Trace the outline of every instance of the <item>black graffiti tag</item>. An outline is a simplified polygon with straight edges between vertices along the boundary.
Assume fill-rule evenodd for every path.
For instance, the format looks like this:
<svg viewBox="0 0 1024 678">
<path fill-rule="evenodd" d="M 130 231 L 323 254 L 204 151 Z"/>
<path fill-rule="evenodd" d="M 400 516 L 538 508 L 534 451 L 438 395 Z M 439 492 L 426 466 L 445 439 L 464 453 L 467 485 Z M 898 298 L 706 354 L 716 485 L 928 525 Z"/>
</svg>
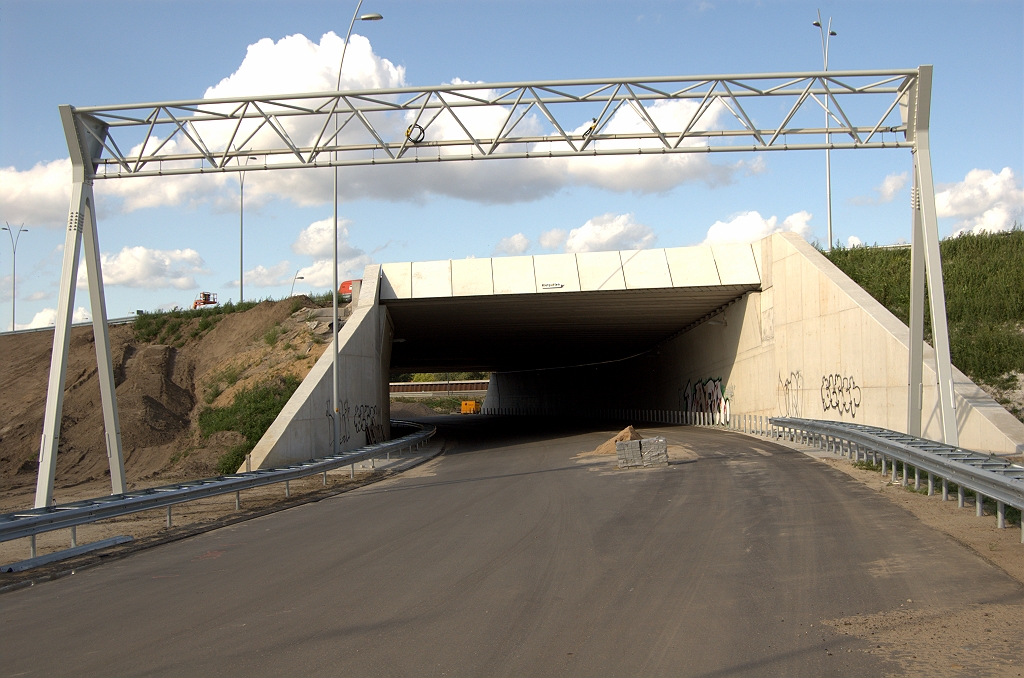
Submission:
<svg viewBox="0 0 1024 678">
<path fill-rule="evenodd" d="M 861 406 L 861 388 L 857 386 L 853 377 L 843 377 L 839 374 L 823 375 L 821 389 L 822 408 L 825 413 L 831 410 L 837 410 L 840 416 L 848 414 L 855 419 L 857 409 Z"/>
</svg>

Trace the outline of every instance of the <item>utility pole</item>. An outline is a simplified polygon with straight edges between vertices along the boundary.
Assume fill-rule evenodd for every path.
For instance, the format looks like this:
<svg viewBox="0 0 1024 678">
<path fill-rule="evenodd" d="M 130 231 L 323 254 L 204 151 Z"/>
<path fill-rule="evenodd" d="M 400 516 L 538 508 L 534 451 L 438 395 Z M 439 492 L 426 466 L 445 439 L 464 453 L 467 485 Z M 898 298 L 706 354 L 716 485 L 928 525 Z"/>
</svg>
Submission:
<svg viewBox="0 0 1024 678">
<path fill-rule="evenodd" d="M 833 242 L 832 206 L 830 170 L 830 148 L 826 147 L 826 184 L 827 206 L 828 251 L 832 250 Z M 829 17 L 827 28 L 823 27 L 821 19 L 820 10 L 818 10 L 818 19 L 812 24 L 819 28 L 823 58 L 824 70 L 828 71 L 828 61 L 829 41 L 830 37 L 837 36 L 836 32 L 831 29 L 831 17 Z M 831 136 L 829 132 L 830 122 L 829 97 L 826 93 L 825 102 L 825 114 L 826 144 L 830 146 Z"/>
<path fill-rule="evenodd" d="M 11 227 L 9 223 L 5 222 L 7 225 L 1 229 L 7 231 L 11 239 L 12 247 L 12 314 L 11 331 L 16 330 L 16 250 L 20 235 L 28 230 L 24 228 L 24 223 L 16 230 Z"/>
</svg>

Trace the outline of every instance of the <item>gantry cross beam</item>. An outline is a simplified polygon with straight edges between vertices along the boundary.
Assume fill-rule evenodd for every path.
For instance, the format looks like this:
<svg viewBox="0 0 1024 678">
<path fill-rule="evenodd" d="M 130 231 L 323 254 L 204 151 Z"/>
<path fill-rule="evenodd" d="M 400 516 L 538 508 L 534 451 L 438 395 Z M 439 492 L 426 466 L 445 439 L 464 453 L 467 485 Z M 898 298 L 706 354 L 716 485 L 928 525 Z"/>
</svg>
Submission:
<svg viewBox="0 0 1024 678">
<path fill-rule="evenodd" d="M 927 276 L 938 369 L 941 414 L 945 443 L 957 444 L 957 433 L 928 136 L 932 67 L 911 69 L 624 78 L 507 83 L 457 83 L 432 87 L 322 92 L 85 107 L 59 107 L 73 166 L 73 185 L 41 447 L 36 507 L 51 504 L 79 253 L 84 238 L 108 453 L 114 494 L 126 488 L 106 317 L 93 192 L 95 180 L 249 171 L 507 159 L 566 159 L 574 162 L 605 155 L 655 159 L 650 156 L 829 149 L 910 149 L 914 155 L 914 197 L 908 433 L 921 434 L 924 282 Z M 820 125 L 822 110 L 829 116 L 829 129 Z M 263 162 L 245 164 L 252 155 Z"/>
</svg>

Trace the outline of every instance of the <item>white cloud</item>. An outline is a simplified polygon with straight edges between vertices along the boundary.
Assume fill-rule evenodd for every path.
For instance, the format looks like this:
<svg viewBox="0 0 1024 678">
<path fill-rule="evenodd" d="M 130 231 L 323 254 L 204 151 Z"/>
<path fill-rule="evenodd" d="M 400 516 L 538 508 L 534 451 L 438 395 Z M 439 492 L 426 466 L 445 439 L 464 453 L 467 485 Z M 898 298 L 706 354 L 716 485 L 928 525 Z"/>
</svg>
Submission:
<svg viewBox="0 0 1024 678">
<path fill-rule="evenodd" d="M 300 233 L 291 247 L 296 254 L 311 256 L 316 260 L 310 265 L 299 270 L 298 275 L 304 279 L 304 284 L 314 288 L 332 288 L 333 217 L 329 217 L 312 223 Z M 361 276 L 364 266 L 373 263 L 372 256 L 361 249 L 352 246 L 348 240 L 348 226 L 351 222 L 346 219 L 339 219 L 338 240 L 339 280 Z M 290 284 L 291 280 L 290 276 L 285 276 L 288 278 L 284 284 Z"/>
<path fill-rule="evenodd" d="M 763 166 L 762 158 L 730 164 L 713 164 L 705 153 L 585 158 L 536 158 L 527 162 L 448 163 L 341 169 L 341 199 L 419 200 L 434 194 L 487 203 L 507 203 L 538 199 L 574 185 L 643 193 L 665 192 L 685 182 L 700 181 L 712 186 L 730 183 L 737 172 L 758 172 Z M 297 33 L 275 42 L 267 37 L 251 45 L 236 71 L 205 91 L 206 98 L 336 89 L 337 67 L 343 41 L 331 31 L 316 43 Z M 97 181 L 96 192 L 101 208 L 129 212 L 141 208 L 210 202 L 227 208 L 237 205 L 238 177 L 217 174 Z M 0 204 L 4 215 L 13 220 L 60 226 L 66 219 L 71 165 L 65 158 L 22 171 L 7 167 L 0 179 Z M 277 197 L 289 200 L 300 206 L 322 205 L 331 198 L 332 170 L 263 171 L 246 173 L 246 199 L 256 205 Z M 342 87 L 359 89 L 405 86 L 405 69 L 374 53 L 368 38 L 354 34 L 347 52 Z M 676 129 L 689 120 L 699 104 L 694 100 L 659 101 L 644 109 L 659 126 Z M 460 118 L 474 136 L 493 137 L 505 122 L 509 107 L 461 110 Z M 235 133 L 234 123 L 216 121 L 196 123 L 210 148 L 222 147 L 231 139 L 247 138 L 259 122 L 250 119 Z M 530 150 L 539 154 L 566 147 L 543 117 L 533 111 L 518 123 L 515 134 L 550 135 L 552 141 L 532 144 Z M 290 117 L 278 119 L 298 146 L 311 144 L 321 135 L 318 120 Z M 649 131 L 642 117 L 630 106 L 622 106 L 603 128 L 603 132 Z M 445 111 L 427 129 L 427 140 L 466 139 L 466 131 Z M 415 117 L 415 112 L 375 116 L 374 122 L 384 133 L 400 135 Z M 702 130 L 716 128 L 727 110 L 715 103 L 693 127 Z M 349 124 L 339 137 L 348 144 L 373 140 L 361 125 Z M 192 150 L 190 142 L 178 134 L 160 152 Z M 250 142 L 257 147 L 277 136 L 267 125 Z M 602 148 L 636 148 L 636 142 L 610 140 L 598 142 Z M 562 123 L 580 134 L 590 126 L 589 119 L 577 125 Z M 660 139 L 642 141 L 644 147 L 660 148 Z M 165 140 L 152 138 L 146 148 L 154 149 Z M 203 108 L 216 111 L 219 105 L 209 104 Z M 700 141 L 686 141 L 686 145 L 700 146 Z"/>
<path fill-rule="evenodd" d="M 774 233 L 785 232 L 793 232 L 806 239 L 810 234 L 809 221 L 813 215 L 803 210 L 786 217 L 780 225 L 776 216 L 765 219 L 756 211 L 749 211 L 740 213 L 727 222 L 718 221 L 709 228 L 704 244 L 733 243 L 743 243 L 754 242 Z"/>
<path fill-rule="evenodd" d="M 561 249 L 565 244 L 569 234 L 565 230 L 559 229 L 554 229 L 542 233 L 539 238 L 540 245 L 546 249 L 553 249 L 551 250 Z"/>
<path fill-rule="evenodd" d="M 635 222 L 632 214 L 617 215 L 609 213 L 589 219 L 582 227 L 571 230 L 565 244 L 565 252 L 587 252 L 613 250 L 644 249 L 651 246 L 656 238 L 651 228 L 645 225 Z"/>
<path fill-rule="evenodd" d="M 333 244 L 333 218 L 328 218 L 314 222 L 302 231 L 290 248 L 297 254 L 306 255 L 320 259 L 332 258 Z M 363 254 L 363 250 L 352 247 L 348 242 L 350 220 L 340 218 L 338 222 L 338 256 L 342 259 L 351 259 Z"/>
<path fill-rule="evenodd" d="M 55 325 L 57 309 L 51 308 L 44 308 L 36 313 L 28 324 L 18 324 L 16 329 L 31 329 L 42 328 Z M 74 323 L 87 322 L 91 320 L 91 316 L 85 308 L 80 306 L 74 311 L 72 321 Z"/>
<path fill-rule="evenodd" d="M 501 239 L 494 249 L 494 255 L 520 255 L 526 252 L 530 245 L 530 241 L 521 232 L 514 235 Z"/>
<path fill-rule="evenodd" d="M 889 203 L 906 187 L 909 177 L 907 172 L 901 173 L 894 173 L 887 175 L 879 185 L 873 188 L 877 196 L 856 196 L 849 199 L 849 203 L 860 205 L 875 205 Z"/>
<path fill-rule="evenodd" d="M 290 262 L 285 260 L 269 268 L 259 265 L 245 273 L 245 286 L 257 288 L 278 287 L 291 284 L 293 273 L 290 267 Z M 238 284 L 238 280 L 230 281 L 227 285 L 232 287 Z"/>
<path fill-rule="evenodd" d="M 198 288 L 195 274 L 207 273 L 202 257 L 194 249 L 161 250 L 151 249 L 142 246 L 125 247 L 115 255 L 104 253 L 100 256 L 104 285 L 152 289 L 173 288 L 183 290 Z M 87 287 L 87 276 L 85 264 L 79 266 L 78 287 Z"/>
<path fill-rule="evenodd" d="M 46 163 L 40 162 L 30 169 L 20 172 L 14 167 L 0 168 L 0 219 L 16 224 L 43 225 L 59 225 L 67 222 L 71 182 L 71 164 L 69 158 Z"/>
<path fill-rule="evenodd" d="M 314 261 L 310 266 L 299 269 L 298 275 L 303 278 L 303 284 L 313 289 L 320 288 L 332 289 L 332 275 L 331 270 L 332 260 L 328 259 Z M 373 263 L 372 257 L 367 254 L 363 254 L 353 258 L 339 260 L 338 270 L 339 283 L 347 279 L 361 278 L 365 266 Z"/>
<path fill-rule="evenodd" d="M 850 248 L 861 247 L 865 246 L 863 242 L 859 237 L 851 235 L 847 240 L 847 246 Z"/>
<path fill-rule="evenodd" d="M 31 302 L 36 301 L 40 301 L 49 298 L 52 294 L 42 291 L 36 291 L 24 297 L 25 300 Z"/>
<path fill-rule="evenodd" d="M 940 186 L 940 190 L 936 195 L 936 206 L 939 217 L 952 217 L 961 219 L 956 225 L 955 235 L 967 232 L 977 233 L 1009 230 L 1015 220 L 1019 220 L 1024 212 L 1024 191 L 1018 183 L 1011 168 L 1005 167 L 997 174 L 990 170 L 972 169 L 962 182 Z"/>
</svg>

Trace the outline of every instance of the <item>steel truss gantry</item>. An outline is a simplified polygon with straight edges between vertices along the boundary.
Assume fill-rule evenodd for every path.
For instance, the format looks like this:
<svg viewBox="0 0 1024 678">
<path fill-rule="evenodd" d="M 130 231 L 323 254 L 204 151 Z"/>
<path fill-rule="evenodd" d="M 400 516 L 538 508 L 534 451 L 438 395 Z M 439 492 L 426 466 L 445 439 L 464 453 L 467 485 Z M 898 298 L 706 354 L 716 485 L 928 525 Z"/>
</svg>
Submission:
<svg viewBox="0 0 1024 678">
<path fill-rule="evenodd" d="M 575 159 L 612 156 L 642 158 L 672 155 L 836 149 L 910 149 L 914 166 L 908 434 L 921 435 L 924 282 L 927 277 L 937 368 L 944 442 L 957 445 L 957 431 L 928 134 L 933 67 L 911 69 L 624 78 L 488 84 L 459 82 L 435 87 L 323 92 L 87 107 L 59 107 L 73 166 L 73 186 L 40 454 L 36 507 L 51 504 L 79 253 L 84 240 L 112 488 L 115 495 L 126 488 L 108 334 L 93 193 L 96 180 L 252 171 L 507 159 Z M 828 129 L 819 123 L 822 110 L 830 117 Z M 263 161 L 245 165 L 251 156 Z"/>
</svg>

